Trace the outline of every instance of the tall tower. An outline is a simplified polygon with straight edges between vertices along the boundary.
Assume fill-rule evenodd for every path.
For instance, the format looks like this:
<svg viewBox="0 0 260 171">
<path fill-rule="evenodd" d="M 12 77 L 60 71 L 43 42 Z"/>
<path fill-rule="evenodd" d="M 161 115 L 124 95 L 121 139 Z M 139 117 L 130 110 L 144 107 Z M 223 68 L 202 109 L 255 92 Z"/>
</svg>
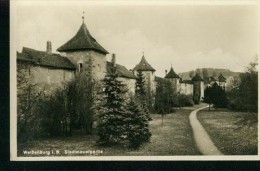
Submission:
<svg viewBox="0 0 260 171">
<path fill-rule="evenodd" d="M 138 72 L 142 72 L 145 80 L 145 84 L 146 90 L 149 94 L 148 94 L 150 97 L 149 102 L 150 100 L 149 105 L 150 107 L 154 105 L 154 101 L 155 89 L 156 89 L 155 84 L 155 71 L 156 71 L 146 60 L 143 53 L 143 55 L 140 62 L 133 68 L 134 73 L 136 76 Z"/>
<path fill-rule="evenodd" d="M 171 81 L 174 87 L 174 89 L 177 93 L 179 91 L 180 87 L 179 85 L 180 79 L 179 75 L 176 74 L 172 67 L 172 65 L 170 71 L 166 74 L 165 78 L 170 81 Z"/>
<path fill-rule="evenodd" d="M 109 52 L 104 49 L 92 36 L 88 30 L 84 22 L 84 16 L 82 17 L 83 21 L 82 24 L 75 36 L 63 45 L 57 49 L 57 51 L 62 52 L 64 56 L 66 56 L 76 67 L 77 65 L 77 70 L 78 72 L 82 72 L 86 70 L 87 68 L 92 67 L 92 71 L 93 77 L 96 80 L 100 80 L 104 78 L 106 73 L 106 56 Z M 90 62 L 92 66 L 88 66 L 90 65 Z"/>
<path fill-rule="evenodd" d="M 198 104 L 204 97 L 204 81 L 198 73 L 196 73 L 196 74 L 192 79 L 194 85 L 193 88 L 193 99 L 195 104 Z"/>
</svg>

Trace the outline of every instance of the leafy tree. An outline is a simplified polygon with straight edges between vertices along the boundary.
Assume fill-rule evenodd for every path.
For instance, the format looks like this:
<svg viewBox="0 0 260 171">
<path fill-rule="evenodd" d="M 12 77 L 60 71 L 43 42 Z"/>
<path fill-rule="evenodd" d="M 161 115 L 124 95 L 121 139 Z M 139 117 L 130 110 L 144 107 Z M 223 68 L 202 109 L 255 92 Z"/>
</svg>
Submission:
<svg viewBox="0 0 260 171">
<path fill-rule="evenodd" d="M 227 103 L 227 99 L 226 95 L 225 90 L 216 83 L 215 83 L 211 86 L 213 87 L 208 87 L 205 89 L 204 96 L 204 103 L 205 101 L 208 105 L 209 103 L 209 111 L 210 109 L 210 105 L 213 104 L 216 109 L 219 107 L 226 107 Z"/>
<path fill-rule="evenodd" d="M 212 92 L 212 88 L 211 87 L 207 87 L 204 91 L 204 97 L 203 101 L 209 105 L 209 111 L 210 109 L 210 105 L 214 104 L 213 103 L 213 97 L 214 99 Z"/>
<path fill-rule="evenodd" d="M 161 114 L 170 113 L 172 108 L 172 107 L 176 106 L 177 102 L 176 101 L 176 93 L 172 84 L 170 81 L 167 81 L 163 82 L 159 81 L 157 84 L 156 90 L 155 101 L 155 109 L 157 113 Z"/>
<path fill-rule="evenodd" d="M 255 61 L 251 62 L 244 73 L 239 74 L 239 79 L 234 81 L 233 87 L 229 93 L 229 106 L 233 109 L 243 111 L 253 112 L 257 112 L 258 110 L 258 74 L 257 67 L 258 63 L 256 58 Z"/>
<path fill-rule="evenodd" d="M 180 94 L 177 95 L 177 99 L 178 103 L 177 101 L 179 107 L 189 106 L 193 106 L 194 104 L 192 95 Z"/>
<path fill-rule="evenodd" d="M 36 86 L 36 85 L 33 81 L 33 75 L 31 72 L 33 66 L 26 63 L 22 64 L 18 64 L 17 67 L 17 132 L 18 140 L 21 141 L 25 141 L 37 137 L 41 131 L 40 126 L 40 117 L 37 113 L 37 111 L 40 105 L 41 105 L 41 101 L 44 96 L 43 92 L 37 91 Z"/>
</svg>

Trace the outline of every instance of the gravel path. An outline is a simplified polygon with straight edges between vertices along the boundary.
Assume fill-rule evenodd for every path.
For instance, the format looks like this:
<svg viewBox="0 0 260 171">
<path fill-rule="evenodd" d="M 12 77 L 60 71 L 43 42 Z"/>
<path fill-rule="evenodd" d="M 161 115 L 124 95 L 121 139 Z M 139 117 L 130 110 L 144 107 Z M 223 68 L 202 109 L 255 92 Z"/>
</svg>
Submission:
<svg viewBox="0 0 260 171">
<path fill-rule="evenodd" d="M 208 107 L 206 106 L 197 109 L 191 112 L 190 116 L 189 117 L 190 123 L 193 130 L 193 134 L 194 134 L 195 141 L 200 152 L 204 155 L 223 155 L 217 148 L 212 141 L 208 134 L 200 123 L 197 118 L 197 112 L 203 109 Z"/>
</svg>

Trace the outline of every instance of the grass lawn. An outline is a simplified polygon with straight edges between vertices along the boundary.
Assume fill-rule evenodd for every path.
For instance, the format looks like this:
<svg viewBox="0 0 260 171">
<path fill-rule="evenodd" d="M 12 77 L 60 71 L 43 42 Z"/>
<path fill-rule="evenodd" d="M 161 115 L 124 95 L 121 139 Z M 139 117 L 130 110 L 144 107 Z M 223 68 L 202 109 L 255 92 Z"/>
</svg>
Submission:
<svg viewBox="0 0 260 171">
<path fill-rule="evenodd" d="M 70 156 L 81 155 L 86 156 L 90 155 L 119 156 L 139 156 L 143 156 L 162 155 L 166 156 L 175 155 L 201 155 L 196 148 L 193 139 L 192 131 L 189 122 L 189 115 L 192 110 L 178 110 L 176 113 L 165 115 L 163 124 L 162 124 L 160 115 L 153 114 L 150 116 L 154 119 L 150 123 L 150 130 L 152 134 L 151 141 L 141 146 L 139 150 L 134 150 L 129 148 L 125 146 L 101 147 L 97 146 L 95 142 L 99 137 L 93 135 L 89 136 L 85 135 L 83 136 L 77 135 L 70 137 L 59 137 L 32 141 L 25 143 L 18 143 L 18 156 L 48 156 L 45 154 L 34 155 L 32 154 L 24 154 L 24 150 L 30 151 L 31 150 L 54 151 L 54 154 L 50 154 L 49 156 L 63 156 L 65 155 Z M 65 154 L 65 150 L 75 150 L 82 151 L 95 150 L 99 150 L 103 153 L 99 153 L 91 154 L 90 153 L 84 154 Z M 55 155 L 55 150 L 59 150 L 59 155 L 57 152 Z"/>
<path fill-rule="evenodd" d="M 257 155 L 257 123 L 251 121 L 253 120 L 257 121 L 257 114 L 248 113 L 244 112 L 238 112 L 230 111 L 226 109 L 220 109 L 216 111 L 213 109 L 212 111 L 208 111 L 208 108 L 198 112 L 198 118 L 199 120 L 210 136 L 212 140 L 221 152 L 227 155 Z"/>
</svg>

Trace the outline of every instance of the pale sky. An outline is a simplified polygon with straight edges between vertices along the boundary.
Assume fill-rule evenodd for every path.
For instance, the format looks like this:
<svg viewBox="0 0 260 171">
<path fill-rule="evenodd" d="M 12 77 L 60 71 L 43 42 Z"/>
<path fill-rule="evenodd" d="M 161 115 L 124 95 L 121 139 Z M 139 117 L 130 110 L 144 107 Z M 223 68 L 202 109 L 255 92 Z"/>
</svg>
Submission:
<svg viewBox="0 0 260 171">
<path fill-rule="evenodd" d="M 32 6 L 22 6 L 18 8 L 15 15 L 16 27 L 16 50 L 20 52 L 23 46 L 39 50 L 46 50 L 46 43 L 49 39 L 52 43 L 53 52 L 75 35 L 82 23 L 82 12 L 85 11 L 85 22 L 91 34 L 104 48 L 110 52 L 107 56 L 107 60 L 111 60 L 111 53 L 116 53 L 117 63 L 125 66 L 130 70 L 140 61 L 143 49 L 147 60 L 156 70 L 156 76 L 165 76 L 164 71 L 170 69 L 171 64 L 177 73 L 193 70 L 197 68 L 206 67 L 229 69 L 233 71 L 243 71 L 245 66 L 251 61 L 256 54 L 259 54 L 259 11 L 256 5 L 137 5 L 139 4 L 128 6 L 115 4 L 113 5 L 90 5 L 83 2 L 79 5 L 58 3 L 59 5 L 48 4 Z"/>
</svg>

